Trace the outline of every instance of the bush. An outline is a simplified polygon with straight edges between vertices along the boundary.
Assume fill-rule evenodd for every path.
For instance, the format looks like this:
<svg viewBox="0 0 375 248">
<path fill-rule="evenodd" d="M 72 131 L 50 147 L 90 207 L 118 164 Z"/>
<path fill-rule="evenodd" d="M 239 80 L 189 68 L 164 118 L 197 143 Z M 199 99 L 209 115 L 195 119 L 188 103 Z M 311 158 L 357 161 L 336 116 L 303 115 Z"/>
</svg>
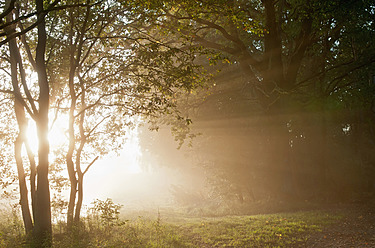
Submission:
<svg viewBox="0 0 375 248">
<path fill-rule="evenodd" d="M 23 225 L 19 211 L 18 205 L 14 205 L 9 209 L 5 209 L 1 210 L 0 215 L 0 248 L 5 247 L 9 248 L 16 247 L 21 247 L 26 238 L 24 230 Z"/>
</svg>

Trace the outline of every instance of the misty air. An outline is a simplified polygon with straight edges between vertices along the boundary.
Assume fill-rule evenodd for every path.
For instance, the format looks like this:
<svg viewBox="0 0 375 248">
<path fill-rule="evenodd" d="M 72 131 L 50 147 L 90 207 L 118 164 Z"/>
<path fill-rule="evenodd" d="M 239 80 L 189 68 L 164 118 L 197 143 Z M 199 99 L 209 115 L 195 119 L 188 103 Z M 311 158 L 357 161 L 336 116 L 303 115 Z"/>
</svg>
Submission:
<svg viewBox="0 0 375 248">
<path fill-rule="evenodd" d="M 199 0 L 164 1 L 158 0 L 85 0 L 5 0 L 0 2 L 0 241 L 0 247 L 60 248 L 73 247 L 175 248 L 228 247 L 375 247 L 375 42 L 375 3 L 369 0 L 350 1 L 334 0 L 233 0 L 229 1 Z"/>
</svg>

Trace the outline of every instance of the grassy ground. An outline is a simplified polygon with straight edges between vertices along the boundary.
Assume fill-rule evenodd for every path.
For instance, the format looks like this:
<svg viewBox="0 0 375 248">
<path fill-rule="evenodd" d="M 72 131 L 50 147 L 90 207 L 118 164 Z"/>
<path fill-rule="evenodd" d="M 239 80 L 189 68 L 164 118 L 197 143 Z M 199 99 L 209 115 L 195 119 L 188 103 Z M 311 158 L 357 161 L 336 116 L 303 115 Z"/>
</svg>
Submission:
<svg viewBox="0 0 375 248">
<path fill-rule="evenodd" d="M 334 223 L 340 219 L 340 215 L 334 215 L 321 211 L 309 211 L 292 213 L 246 216 L 235 216 L 208 218 L 191 218 L 183 217 L 164 220 L 162 215 L 152 219 L 141 217 L 112 226 L 87 226 L 85 232 L 75 238 L 64 238 L 55 242 L 56 247 L 164 247 L 162 248 L 173 247 L 179 248 L 188 247 L 298 247 L 306 241 L 310 234 L 321 231 L 323 227 Z"/>
<path fill-rule="evenodd" d="M 339 219 L 339 215 L 333 216 L 323 212 L 314 211 L 312 212 L 302 212 L 283 214 L 257 215 L 253 216 L 240 216 L 224 217 L 209 219 L 187 219 L 185 223 L 181 223 L 178 230 L 183 236 L 188 238 L 187 241 L 188 247 L 291 247 L 307 240 L 309 234 L 317 231 L 321 231 L 323 226 L 333 223 Z"/>
<path fill-rule="evenodd" d="M 171 216 L 160 214 L 155 217 L 143 217 L 139 216 L 130 220 L 119 220 L 115 222 L 104 222 L 99 219 L 91 218 L 87 219 L 84 228 L 69 235 L 60 232 L 58 227 L 55 231 L 54 244 L 55 248 L 78 247 L 160 247 L 164 248 L 171 247 L 175 248 L 194 247 L 302 247 L 311 234 L 319 232 L 325 227 L 337 222 L 343 217 L 339 214 L 334 214 L 323 211 L 304 211 L 300 212 L 260 215 L 252 215 L 203 218 L 195 218 L 180 216 Z M 0 247 L 28 247 L 22 244 L 22 231 L 19 227 L 19 220 L 9 220 L 0 224 Z"/>
</svg>

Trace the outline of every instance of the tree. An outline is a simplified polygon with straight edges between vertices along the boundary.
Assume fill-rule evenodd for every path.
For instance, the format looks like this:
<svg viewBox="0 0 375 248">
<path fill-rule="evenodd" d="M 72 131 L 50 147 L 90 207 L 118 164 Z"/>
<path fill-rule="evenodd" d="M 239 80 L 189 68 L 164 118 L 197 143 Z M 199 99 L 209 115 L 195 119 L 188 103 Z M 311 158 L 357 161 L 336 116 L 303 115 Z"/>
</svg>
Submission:
<svg viewBox="0 0 375 248">
<path fill-rule="evenodd" d="M 317 153 L 315 168 L 319 170 L 320 183 L 324 192 L 327 188 L 329 145 L 328 139 L 329 133 L 327 112 L 333 111 L 331 103 L 338 104 L 344 98 L 351 97 L 344 92 L 356 92 L 356 81 L 352 75 L 362 74 L 367 75 L 374 62 L 373 57 L 374 51 L 369 38 L 374 29 L 371 14 L 374 5 L 369 1 L 352 2 L 334 1 L 266 1 L 195 1 L 161 2 L 137 1 L 137 10 L 147 16 L 153 13 L 153 18 L 148 18 L 150 26 L 159 29 L 173 37 L 177 36 L 188 44 L 216 51 L 217 55 L 208 57 L 211 64 L 221 61 L 229 62 L 231 67 L 241 68 L 243 80 L 241 90 L 237 95 L 245 95 L 248 100 L 253 99 L 250 103 L 243 103 L 249 110 L 246 115 L 259 116 L 260 121 L 257 129 L 263 136 L 260 143 L 254 145 L 264 148 L 264 155 L 269 154 L 260 163 L 264 170 L 274 172 L 267 180 L 277 182 L 275 190 L 289 187 L 288 192 L 296 197 L 300 197 L 297 190 L 300 183 L 298 178 L 302 171 L 297 162 L 297 149 L 304 147 L 308 153 L 312 147 Z M 308 138 L 304 136 L 308 129 L 306 125 L 309 119 L 318 125 L 316 129 Z M 314 147 L 305 146 L 296 147 L 304 138 L 315 141 L 308 143 Z M 222 87 L 217 92 L 229 99 L 230 91 Z M 206 101 L 219 95 L 214 92 Z M 229 108 L 235 103 L 226 102 Z M 234 84 L 232 79 L 227 88 Z M 303 115 L 307 110 L 311 115 Z M 316 155 L 309 153 L 311 159 Z M 291 181 L 293 186 L 287 186 Z"/>
<path fill-rule="evenodd" d="M 17 167 L 19 181 L 20 191 L 20 203 L 22 210 L 22 214 L 25 225 L 25 229 L 27 234 L 31 233 L 33 226 L 29 207 L 28 198 L 28 193 L 25 176 L 24 167 L 22 162 L 21 149 L 24 142 L 30 156 L 29 155 L 30 163 L 30 168 L 32 172 L 33 176 L 35 175 L 35 164 L 33 160 L 33 154 L 30 153 L 30 148 L 28 145 L 26 138 L 27 125 L 27 121 L 23 104 L 22 96 L 20 91 L 18 79 L 18 66 L 20 71 L 21 76 L 21 80 L 23 80 L 23 84 L 25 84 L 25 73 L 22 62 L 19 50 L 15 40 L 10 40 L 9 45 L 9 53 L 11 68 L 11 73 L 14 96 L 15 96 L 14 104 L 15 112 L 16 117 L 19 128 L 19 133 L 14 143 L 15 149 L 14 148 Z M 10 35 L 15 32 L 14 27 L 10 26 L 4 30 Z M 35 181 L 31 180 L 32 196 L 35 196 Z M 12 20 L 12 16 L 8 14 L 8 21 L 11 22 Z"/>
<path fill-rule="evenodd" d="M 83 196 L 83 176 L 100 155 L 119 150 L 122 144 L 125 130 L 134 125 L 135 115 L 140 115 L 145 117 L 167 113 L 174 113 L 173 97 L 179 89 L 190 89 L 199 85 L 193 86 L 194 82 L 202 79 L 197 66 L 192 66 L 190 70 L 186 71 L 193 58 L 191 51 L 174 48 L 144 34 L 140 27 L 136 28 L 124 21 L 128 14 L 115 4 L 104 6 L 96 4 L 70 8 L 68 13 L 56 13 L 61 19 L 57 26 L 64 30 L 70 30 L 65 42 L 59 42 L 59 51 L 54 56 L 58 62 L 53 66 L 55 73 L 50 75 L 60 84 L 61 93 L 56 93 L 57 108 L 62 110 L 69 109 L 69 143 L 66 158 L 71 190 L 68 208 L 68 228 L 72 226 L 73 220 L 78 224 Z M 183 75 L 195 79 L 188 83 Z M 87 167 L 83 170 L 80 165 L 86 161 Z M 175 63 L 171 63 L 172 56 L 176 56 Z M 86 160 L 95 154 L 91 162 Z M 68 92 L 64 90 L 67 84 Z"/>
<path fill-rule="evenodd" d="M 83 196 L 83 175 L 98 157 L 94 158 L 83 171 L 81 167 L 82 160 L 96 152 L 103 155 L 112 149 L 120 149 L 120 136 L 130 122 L 121 115 L 132 116 L 136 114 L 147 116 L 173 113 L 173 97 L 180 88 L 190 89 L 197 86 L 201 76 L 197 66 L 188 63 L 195 58 L 190 51 L 169 46 L 154 38 L 150 38 L 140 27 L 133 27 L 131 35 L 126 28 L 125 13 L 115 1 L 112 6 L 99 3 L 72 3 L 55 7 L 58 0 L 44 8 L 39 0 L 35 4 L 36 12 L 31 12 L 27 3 L 17 10 L 22 14 L 7 22 L 2 27 L 8 31 L 8 37 L 3 40 L 14 47 L 11 58 L 16 58 L 12 68 L 19 65 L 19 72 L 13 73 L 15 89 L 13 94 L 19 93 L 21 84 L 24 91 L 16 100 L 21 102 L 17 111 L 31 116 L 36 123 L 39 140 L 38 165 L 36 172 L 31 169 L 31 186 L 34 227 L 30 216 L 27 212 L 28 207 L 25 177 L 20 170 L 21 197 L 25 215 L 25 225 L 28 231 L 33 229 L 32 233 L 38 245 L 51 246 L 51 226 L 48 172 L 48 160 L 49 148 L 47 136 L 50 101 L 56 101 L 59 109 L 63 110 L 59 104 L 69 103 L 69 125 L 70 141 L 66 157 L 71 185 L 71 197 L 68 209 L 68 225 L 74 219 L 78 222 Z M 21 56 L 16 41 L 18 36 L 28 58 L 28 62 L 38 75 L 38 87 L 32 92 L 25 82 L 25 73 L 21 63 L 25 63 Z M 20 116 L 20 138 L 25 136 L 25 115 Z M 56 36 L 61 38 L 62 42 L 46 35 L 46 27 Z M 15 8 L 12 1 L 10 11 L 6 6 L 4 13 L 10 13 Z M 64 91 L 65 85 L 64 79 L 67 79 L 68 94 Z M 22 20 L 33 23 L 25 28 Z M 37 40 L 34 36 L 33 27 L 37 27 Z M 17 74 L 21 74 L 21 83 L 17 82 Z M 34 188 L 34 173 L 37 178 L 37 184 Z M 36 55 L 35 61 L 32 55 L 34 46 Z M 65 30 L 70 30 L 67 36 L 63 36 Z M 44 57 L 48 47 L 47 62 Z M 112 130 L 110 138 L 108 139 L 108 130 Z M 26 143 L 26 139 L 20 139 L 21 144 Z M 83 151 L 90 144 L 91 150 Z M 60 58 L 68 58 L 69 64 Z M 164 66 L 155 67 L 159 62 Z M 12 24 L 17 24 L 18 32 Z M 48 22 L 44 19 L 48 13 Z M 19 143 L 16 151 L 20 152 Z M 171 60 L 174 55 L 175 61 Z M 39 98 L 36 102 L 35 97 Z"/>
<path fill-rule="evenodd" d="M 29 234 L 32 230 L 33 242 L 39 246 L 51 247 L 52 239 L 50 201 L 48 175 L 48 161 L 49 147 L 47 135 L 48 131 L 49 91 L 49 86 L 46 71 L 45 59 L 46 41 L 45 12 L 43 1 L 36 0 L 35 3 L 36 21 L 32 26 L 37 27 L 37 40 L 35 52 L 35 62 L 27 45 L 26 49 L 31 62 L 38 76 L 38 100 L 34 99 L 25 80 L 25 71 L 19 49 L 14 38 L 17 36 L 22 36 L 23 32 L 16 32 L 16 23 L 22 29 L 23 27 L 19 17 L 18 12 L 14 5 L 15 1 L 8 2 L 2 15 L 6 15 L 6 22 L 2 26 L 7 37 L 4 41 L 9 41 L 11 72 L 13 91 L 15 102 L 15 111 L 17 120 L 19 127 L 19 134 L 15 141 L 15 154 L 18 171 L 20 189 L 22 213 L 26 231 Z M 36 123 L 39 143 L 38 154 L 38 165 L 35 169 L 35 163 L 25 138 L 25 134 L 27 126 L 27 121 L 25 115 L 25 108 Z M 28 204 L 28 196 L 24 170 L 21 155 L 21 148 L 24 143 L 28 151 L 31 171 L 31 189 L 34 224 L 33 224 Z M 20 84 L 18 80 L 19 73 L 26 100 L 20 90 Z M 57 1 L 49 5 L 47 9 L 52 7 L 57 4 Z M 12 18 L 14 13 L 17 18 Z"/>
</svg>

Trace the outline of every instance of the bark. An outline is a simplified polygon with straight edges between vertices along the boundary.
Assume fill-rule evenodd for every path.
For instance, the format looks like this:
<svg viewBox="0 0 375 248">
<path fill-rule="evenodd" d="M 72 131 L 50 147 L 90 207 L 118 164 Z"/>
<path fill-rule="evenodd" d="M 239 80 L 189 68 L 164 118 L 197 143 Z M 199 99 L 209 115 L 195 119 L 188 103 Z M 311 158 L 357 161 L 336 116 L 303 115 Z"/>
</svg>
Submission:
<svg viewBox="0 0 375 248">
<path fill-rule="evenodd" d="M 11 74 L 12 84 L 14 92 L 15 98 L 15 105 L 14 105 L 16 117 L 19 129 L 18 135 L 14 143 L 15 158 L 17 167 L 20 195 L 20 201 L 22 216 L 25 228 L 26 234 L 30 234 L 33 228 L 33 225 L 29 205 L 28 196 L 28 192 L 21 151 L 22 151 L 22 145 L 26 140 L 27 122 L 24 107 L 22 103 L 22 98 L 19 87 L 18 74 L 18 64 L 21 70 L 23 69 L 21 65 L 19 50 L 16 41 L 13 39 L 9 41 L 10 58 L 11 68 Z M 9 35 L 15 32 L 13 25 L 5 28 L 5 32 Z M 6 17 L 8 22 L 12 21 L 12 14 L 10 14 Z"/>
<path fill-rule="evenodd" d="M 46 40 L 47 36 L 46 33 L 45 20 L 42 14 L 43 10 L 43 0 L 36 0 L 36 7 L 38 14 L 38 24 L 37 28 L 38 32 L 38 37 L 36 51 L 36 71 L 38 76 L 39 96 L 39 110 L 35 118 L 37 127 L 37 131 L 39 143 L 38 152 L 38 157 L 39 163 L 37 169 L 37 178 L 36 201 L 34 241 L 38 247 L 52 247 L 52 231 L 51 218 L 50 195 L 48 175 L 49 163 L 48 158 L 49 152 L 48 129 L 49 94 L 49 86 L 47 77 L 45 60 Z"/>
<path fill-rule="evenodd" d="M 66 157 L 67 168 L 70 182 L 70 194 L 68 206 L 67 217 L 67 224 L 68 230 L 71 230 L 73 223 L 74 217 L 74 213 L 76 201 L 78 180 L 75 169 L 75 165 L 73 161 L 73 156 L 75 148 L 75 143 L 76 143 L 74 123 L 75 119 L 75 113 L 77 102 L 77 98 L 74 86 L 74 79 L 77 67 L 77 61 L 75 57 L 76 47 L 76 43 L 73 44 L 74 29 L 75 23 L 74 24 L 73 8 L 70 11 L 70 30 L 69 34 L 70 52 L 70 60 L 69 79 L 68 84 L 69 88 L 69 92 L 71 100 L 69 112 L 69 125 L 68 129 L 69 137 L 69 144 L 68 151 Z"/>
<path fill-rule="evenodd" d="M 48 125 L 44 122 L 48 121 L 48 116 L 47 118 L 43 115 L 39 114 L 37 118 L 37 129 L 39 144 L 38 156 L 39 160 L 39 164 L 37 168 L 37 181 L 36 200 L 35 223 L 35 232 L 34 232 L 37 243 L 43 247 L 50 247 L 52 243 L 52 234 L 51 217 L 50 200 L 50 196 L 48 176 L 48 160 L 49 146 L 47 134 L 48 130 Z"/>
<path fill-rule="evenodd" d="M 277 21 L 275 6 L 274 0 L 263 0 L 263 2 L 265 9 L 266 27 L 266 31 L 264 43 L 265 45 L 264 60 L 268 66 L 266 71 L 263 73 L 266 80 L 270 80 L 274 85 L 279 87 L 283 89 L 287 88 L 283 73 L 282 52 L 281 39 L 280 28 L 278 27 L 279 23 Z"/>
<path fill-rule="evenodd" d="M 80 216 L 83 200 L 83 175 L 84 175 L 80 169 L 78 171 L 78 197 L 75 211 L 74 222 L 77 224 L 79 224 L 80 220 Z"/>
<path fill-rule="evenodd" d="M 78 149 L 77 148 L 76 161 L 76 167 L 78 179 L 78 197 L 76 206 L 75 219 L 74 219 L 76 224 L 78 224 L 80 219 L 80 215 L 83 199 L 83 179 L 84 173 L 82 172 L 81 165 L 81 157 L 83 149 L 86 143 L 86 138 L 84 129 L 85 111 L 86 107 L 85 100 L 86 94 L 85 88 L 82 81 L 81 82 L 81 107 L 79 124 L 80 140 L 80 145 Z"/>
<path fill-rule="evenodd" d="M 68 230 L 72 229 L 73 223 L 78 224 L 80 219 L 80 215 L 83 199 L 83 175 L 80 164 L 81 160 L 81 153 L 86 142 L 83 125 L 85 113 L 84 109 L 86 108 L 85 103 L 85 90 L 81 83 L 81 98 L 82 110 L 79 115 L 80 119 L 79 123 L 80 139 L 80 145 L 75 155 L 75 163 L 73 160 L 76 142 L 74 122 L 76 117 L 75 113 L 77 106 L 77 99 L 78 101 L 76 90 L 74 86 L 74 81 L 81 59 L 84 41 L 84 34 L 86 31 L 86 27 L 90 12 L 90 6 L 86 10 L 85 19 L 81 29 L 73 44 L 73 40 L 75 23 L 72 9 L 70 15 L 70 31 L 69 35 L 70 49 L 70 59 L 69 82 L 68 82 L 71 101 L 69 113 L 69 146 L 66 158 L 68 172 L 71 185 L 67 216 L 67 222 Z"/>
<path fill-rule="evenodd" d="M 27 139 L 24 142 L 28 156 L 30 164 L 30 189 L 32 204 L 33 219 L 35 220 L 36 198 L 35 199 L 36 196 L 36 164 L 34 154 L 31 150 L 30 146 Z"/>
<path fill-rule="evenodd" d="M 295 45 L 293 53 L 291 52 L 289 64 L 283 61 L 281 24 L 282 6 L 276 7 L 276 3 L 282 5 L 283 1 L 263 0 L 265 11 L 266 28 L 267 32 L 264 38 L 265 50 L 262 58 L 269 67 L 263 73 L 264 82 L 274 85 L 274 89 L 281 89 L 280 92 L 271 91 L 273 95 L 270 100 L 268 113 L 274 123 L 278 125 L 276 137 L 271 138 L 276 152 L 280 156 L 277 162 L 280 167 L 280 173 L 285 175 L 280 177 L 279 186 L 284 188 L 284 193 L 293 198 L 297 198 L 301 195 L 298 190 L 299 186 L 298 181 L 298 167 L 296 163 L 294 150 L 291 143 L 295 129 L 295 111 L 299 108 L 291 102 L 291 95 L 282 93 L 289 92 L 295 85 L 297 80 L 297 76 L 307 49 L 311 41 L 311 29 L 312 21 L 308 16 L 303 20 L 301 30 L 299 34 L 294 41 Z M 293 126 L 287 128 L 288 124 Z"/>
<path fill-rule="evenodd" d="M 298 72 L 301 66 L 302 61 L 304 57 L 304 55 L 308 47 L 311 43 L 311 37 L 312 19 L 310 18 L 305 18 L 303 21 L 301 30 L 299 36 L 296 41 L 296 45 L 294 53 L 290 60 L 290 61 L 286 75 L 286 79 L 285 89 L 287 90 L 291 90 L 295 85 L 297 78 Z"/>
<path fill-rule="evenodd" d="M 21 152 L 22 146 L 25 140 L 25 136 L 27 128 L 27 123 L 23 107 L 17 99 L 15 101 L 15 109 L 17 121 L 19 128 L 19 133 L 14 143 L 15 147 L 15 156 L 17 168 L 19 182 L 20 198 L 20 202 L 25 230 L 27 234 L 31 233 L 33 226 L 32 220 L 29 207 L 28 196 L 28 191 L 26 183 L 26 179 L 24 169 Z M 12 77 L 13 79 L 13 72 Z"/>
<path fill-rule="evenodd" d="M 70 92 L 71 102 L 69 113 L 69 126 L 68 130 L 69 136 L 69 145 L 67 154 L 66 158 L 67 166 L 68 173 L 71 186 L 70 189 L 70 195 L 67 214 L 67 224 L 69 230 L 72 227 L 74 214 L 74 210 L 77 192 L 77 181 L 74 163 L 73 160 L 73 155 L 75 148 L 74 120 L 75 120 L 74 112 L 76 107 L 76 100 L 77 98 L 75 93 L 74 84 L 75 65 L 74 60 L 74 50 L 72 46 L 71 57 L 71 65 L 69 77 L 69 88 Z"/>
<path fill-rule="evenodd" d="M 15 147 L 15 156 L 17 168 L 19 183 L 20 197 L 20 201 L 22 216 L 26 233 L 26 234 L 30 234 L 33 228 L 33 225 L 30 211 L 29 207 L 28 196 L 28 191 L 26 183 L 26 179 L 25 175 L 24 170 L 21 153 L 22 145 L 22 134 L 19 134 L 19 135 L 14 143 Z"/>
</svg>

